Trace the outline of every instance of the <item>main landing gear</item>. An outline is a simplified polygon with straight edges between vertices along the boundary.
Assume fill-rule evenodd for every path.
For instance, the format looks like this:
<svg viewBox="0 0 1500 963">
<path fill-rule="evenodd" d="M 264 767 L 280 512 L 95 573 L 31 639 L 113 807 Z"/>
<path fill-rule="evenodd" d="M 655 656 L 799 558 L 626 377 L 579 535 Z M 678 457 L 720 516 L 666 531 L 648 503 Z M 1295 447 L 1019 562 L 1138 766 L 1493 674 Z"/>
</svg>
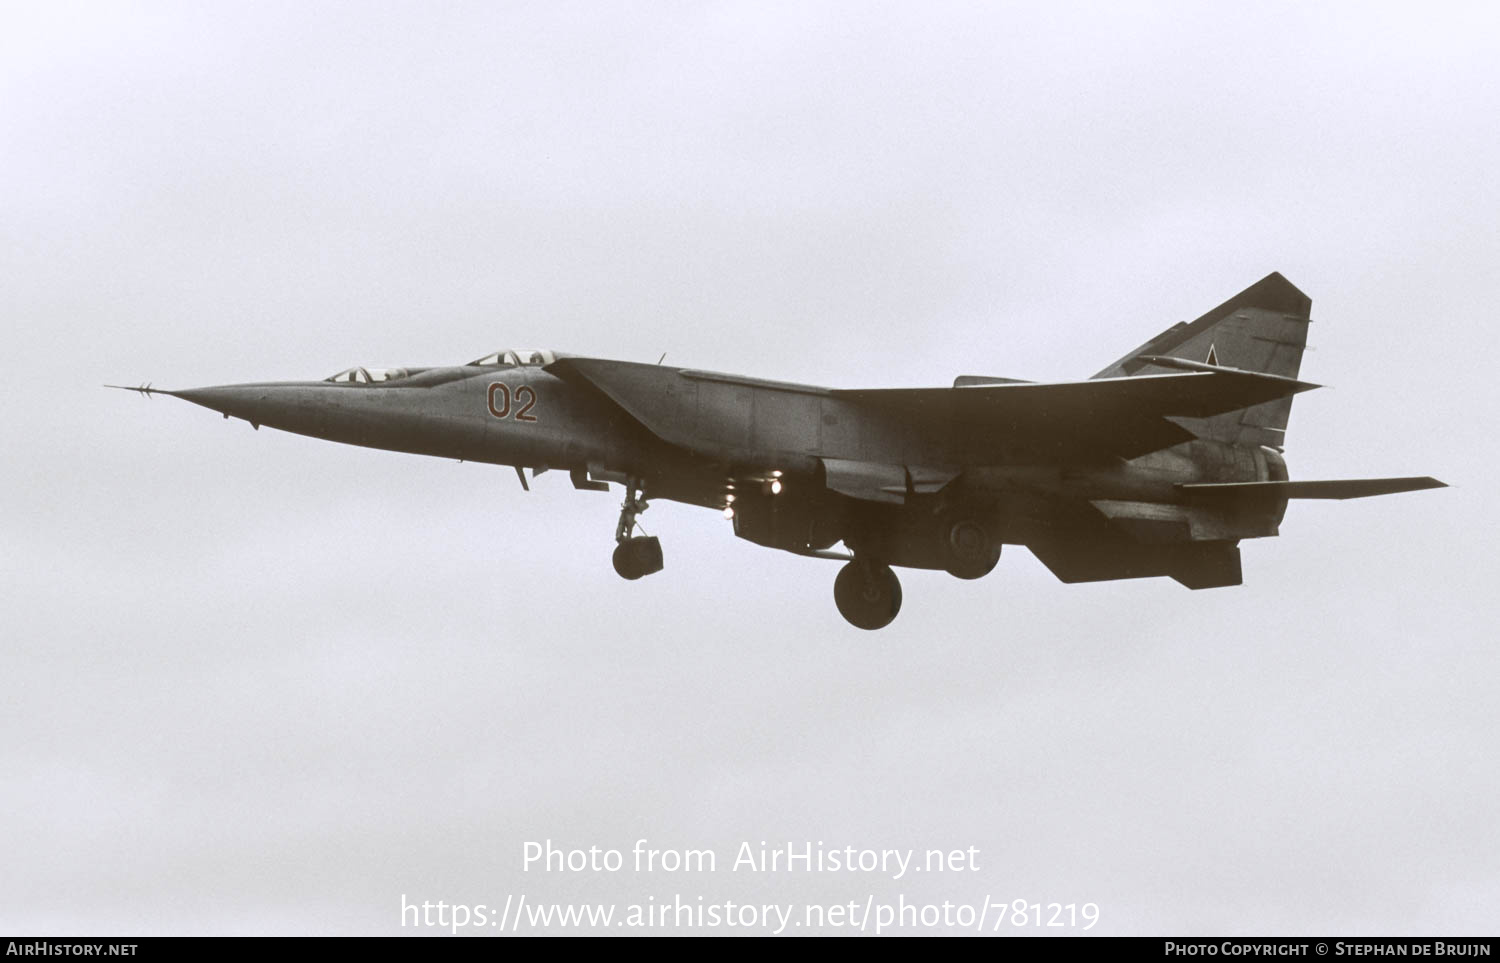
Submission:
<svg viewBox="0 0 1500 963">
<path fill-rule="evenodd" d="M 902 598 L 900 582 L 891 568 L 885 564 L 856 557 L 841 569 L 835 581 L 834 594 L 837 607 L 845 619 L 856 627 L 867 630 L 880 629 L 893 621 L 900 609 Z"/>
<path fill-rule="evenodd" d="M 945 571 L 959 578 L 969 580 L 981 578 L 993 570 L 1000 556 L 1000 544 L 992 541 L 984 526 L 971 519 L 960 519 L 950 526 L 947 533 Z"/>
<path fill-rule="evenodd" d="M 626 490 L 616 531 L 617 546 L 612 555 L 613 566 L 619 575 L 629 581 L 663 570 L 664 564 L 659 538 L 633 535 L 637 516 L 649 508 L 642 483 L 636 479 L 630 479 L 626 485 Z"/>
</svg>

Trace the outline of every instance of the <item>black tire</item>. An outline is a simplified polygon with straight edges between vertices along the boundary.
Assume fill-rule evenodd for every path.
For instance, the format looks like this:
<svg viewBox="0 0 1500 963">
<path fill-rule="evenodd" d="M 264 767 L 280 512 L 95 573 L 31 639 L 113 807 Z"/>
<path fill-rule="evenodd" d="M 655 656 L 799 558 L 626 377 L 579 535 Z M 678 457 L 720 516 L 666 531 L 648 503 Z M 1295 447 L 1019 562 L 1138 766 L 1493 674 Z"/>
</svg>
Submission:
<svg viewBox="0 0 1500 963">
<path fill-rule="evenodd" d="M 899 612 L 902 600 L 900 581 L 890 567 L 883 564 L 866 564 L 857 560 L 844 565 L 836 578 L 834 592 L 836 604 L 842 616 L 854 626 L 866 630 L 877 630 L 891 623 Z"/>
<path fill-rule="evenodd" d="M 659 539 L 655 537 L 640 537 L 627 539 L 617 544 L 612 556 L 612 562 L 617 574 L 628 580 L 634 580 L 661 570 L 664 566 L 662 552 Z"/>
<path fill-rule="evenodd" d="M 989 534 L 983 526 L 969 518 L 954 523 L 947 532 L 945 570 L 956 577 L 968 580 L 981 578 L 993 570 L 1000 556 L 1000 545 L 992 544 Z"/>
<path fill-rule="evenodd" d="M 629 546 L 629 540 L 618 543 L 612 555 L 612 561 L 615 571 L 623 578 L 627 580 L 634 580 L 640 578 L 644 573 L 637 564 L 634 553 Z"/>
</svg>

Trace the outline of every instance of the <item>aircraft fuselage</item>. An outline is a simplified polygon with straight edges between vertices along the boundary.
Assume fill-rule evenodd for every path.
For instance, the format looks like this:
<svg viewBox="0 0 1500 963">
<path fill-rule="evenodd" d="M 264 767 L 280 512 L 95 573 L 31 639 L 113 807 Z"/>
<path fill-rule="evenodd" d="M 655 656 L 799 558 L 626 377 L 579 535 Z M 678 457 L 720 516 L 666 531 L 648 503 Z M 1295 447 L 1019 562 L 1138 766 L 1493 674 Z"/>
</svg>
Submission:
<svg viewBox="0 0 1500 963">
<path fill-rule="evenodd" d="M 843 390 L 691 369 L 531 352 L 498 352 L 467 365 L 396 369 L 352 368 L 324 381 L 255 383 L 164 392 L 252 423 L 353 445 L 517 467 L 517 472 L 566 471 L 578 489 L 626 488 L 616 533 L 615 568 L 624 578 L 638 578 L 663 568 L 659 539 L 636 535 L 635 521 L 649 496 L 717 509 L 732 520 L 735 535 L 770 548 L 848 561 L 834 584 L 839 609 L 856 627 L 880 628 L 900 609 L 901 589 L 891 567 L 939 569 L 969 580 L 992 570 L 1004 544 L 1024 545 L 1064 582 L 1168 576 L 1194 589 L 1240 584 L 1239 541 L 1277 535 L 1289 498 L 1349 498 L 1442 486 L 1428 477 L 1291 482 L 1281 452 L 1293 395 L 1317 386 L 1296 380 L 1310 321 L 1310 300 L 1275 273 L 1192 322 L 1175 325 L 1086 381 L 1041 383 L 962 375 L 948 388 Z"/>
</svg>

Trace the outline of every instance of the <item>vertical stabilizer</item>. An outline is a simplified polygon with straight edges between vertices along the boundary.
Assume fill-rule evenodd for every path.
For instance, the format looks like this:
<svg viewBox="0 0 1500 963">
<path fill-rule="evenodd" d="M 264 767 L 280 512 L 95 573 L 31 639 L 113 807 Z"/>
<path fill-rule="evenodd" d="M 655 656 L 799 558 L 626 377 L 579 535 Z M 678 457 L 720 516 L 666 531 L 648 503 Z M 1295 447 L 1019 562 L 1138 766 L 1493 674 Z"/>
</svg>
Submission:
<svg viewBox="0 0 1500 963">
<path fill-rule="evenodd" d="M 1173 326 L 1094 376 L 1098 378 L 1167 373 L 1173 368 L 1147 360 L 1155 356 L 1297 378 L 1310 324 L 1310 299 L 1278 273 L 1273 273 L 1191 322 Z M 1176 418 L 1172 419 L 1199 437 L 1238 444 L 1283 447 L 1292 400 L 1289 396 L 1222 415 L 1199 419 Z"/>
</svg>

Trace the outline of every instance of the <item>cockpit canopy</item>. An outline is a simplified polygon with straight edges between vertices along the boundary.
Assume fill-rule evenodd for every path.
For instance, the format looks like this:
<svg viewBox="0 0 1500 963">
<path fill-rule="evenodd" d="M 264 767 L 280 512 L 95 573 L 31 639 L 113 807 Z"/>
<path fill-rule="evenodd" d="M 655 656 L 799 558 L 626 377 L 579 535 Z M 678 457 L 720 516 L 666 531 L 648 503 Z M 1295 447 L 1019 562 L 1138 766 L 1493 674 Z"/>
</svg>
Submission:
<svg viewBox="0 0 1500 963">
<path fill-rule="evenodd" d="M 353 367 L 325 379 L 326 381 L 336 383 L 369 384 L 396 380 L 408 376 L 408 369 L 402 368 L 381 368 Z"/>
<path fill-rule="evenodd" d="M 556 358 L 555 352 L 546 350 L 524 351 L 502 350 L 497 351 L 471 362 L 471 366 L 542 366 L 552 364 Z"/>
</svg>

